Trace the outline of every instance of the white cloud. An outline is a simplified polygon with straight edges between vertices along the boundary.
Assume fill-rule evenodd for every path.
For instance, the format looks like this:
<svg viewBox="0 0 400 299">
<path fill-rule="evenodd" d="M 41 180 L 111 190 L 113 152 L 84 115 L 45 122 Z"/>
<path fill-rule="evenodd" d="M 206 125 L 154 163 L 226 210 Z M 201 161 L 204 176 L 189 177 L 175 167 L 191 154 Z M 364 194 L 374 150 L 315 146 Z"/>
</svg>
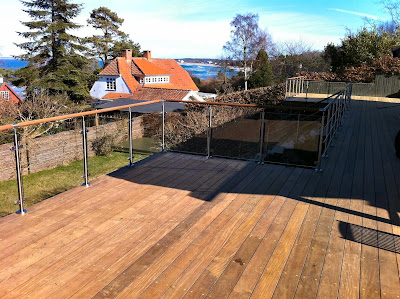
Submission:
<svg viewBox="0 0 400 299">
<path fill-rule="evenodd" d="M 154 57 L 173 58 L 198 57 L 218 57 L 222 51 L 222 47 L 229 38 L 230 28 L 229 24 L 236 13 L 244 13 L 250 10 L 247 2 L 239 0 L 231 0 L 228 5 L 226 0 L 215 0 L 211 2 L 200 0 L 187 1 L 177 0 L 149 0 L 145 2 L 137 0 L 120 0 L 116 1 L 102 0 L 86 0 L 84 8 L 79 17 L 74 21 L 81 24 L 85 24 L 91 10 L 96 7 L 106 6 L 125 19 L 122 30 L 129 34 L 132 39 L 140 44 L 143 50 L 151 50 Z M 260 27 L 268 29 L 275 41 L 280 42 L 287 40 L 302 40 L 317 49 L 322 49 L 329 42 L 339 42 L 345 31 L 345 26 L 326 16 L 316 15 L 297 12 L 291 12 L 287 7 L 285 11 L 269 11 L 259 7 Z M 1 31 L 2 35 L 0 42 L 0 56 L 9 56 L 21 54 L 21 50 L 12 43 L 20 43 L 25 40 L 18 36 L 16 31 L 25 31 L 24 27 L 19 20 L 27 20 L 27 14 L 21 10 L 24 8 L 20 1 L 1 1 L 0 10 L 10 12 L 2 15 L 1 21 L 2 25 Z M 93 34 L 93 29 L 85 26 L 74 33 L 80 36 L 87 36 Z M 336 9 L 330 9 L 343 13 L 374 17 L 370 15 Z"/>
<path fill-rule="evenodd" d="M 381 18 L 377 16 L 365 13 L 357 12 L 346 10 L 335 8 L 331 8 L 327 10 L 335 11 L 343 13 L 350 14 L 362 17 L 364 17 L 375 20 L 381 20 Z"/>
</svg>

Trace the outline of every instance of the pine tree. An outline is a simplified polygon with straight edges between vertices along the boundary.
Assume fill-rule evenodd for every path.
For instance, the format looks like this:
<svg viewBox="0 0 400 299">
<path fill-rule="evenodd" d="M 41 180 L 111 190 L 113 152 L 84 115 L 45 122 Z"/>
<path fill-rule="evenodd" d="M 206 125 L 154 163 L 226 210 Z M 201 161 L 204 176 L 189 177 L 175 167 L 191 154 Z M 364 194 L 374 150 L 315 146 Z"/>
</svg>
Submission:
<svg viewBox="0 0 400 299">
<path fill-rule="evenodd" d="M 249 79 L 250 87 L 253 88 L 263 87 L 271 85 L 273 83 L 274 77 L 271 65 L 269 59 L 268 55 L 264 49 L 261 49 L 258 53 L 256 59 L 254 63 L 254 70 L 251 75 Z"/>
<path fill-rule="evenodd" d="M 135 57 L 141 57 L 142 55 L 141 50 L 141 46 L 130 39 L 127 37 L 121 40 L 116 42 L 110 50 L 109 54 L 111 60 L 117 57 L 120 57 L 123 50 L 127 49 L 131 49 L 132 51 L 132 56 Z"/>
<path fill-rule="evenodd" d="M 71 34 L 70 31 L 80 28 L 81 26 L 71 21 L 81 12 L 81 4 L 76 4 L 72 3 L 68 0 L 31 0 L 22 2 L 27 9 L 23 11 L 28 14 L 32 21 L 22 22 L 29 30 L 25 32 L 17 32 L 29 41 L 16 45 L 26 52 L 16 58 L 28 61 L 28 66 L 16 73 L 17 78 L 13 81 L 17 84 L 31 84 L 27 88 L 27 96 L 36 89 L 44 89 L 50 94 L 63 93 L 67 93 L 72 100 L 82 100 L 89 95 L 89 90 L 88 86 L 91 72 L 89 67 L 90 61 L 80 54 L 85 48 L 78 37 Z"/>
<path fill-rule="evenodd" d="M 113 58 L 120 56 L 122 49 L 132 49 L 134 56 L 140 55 L 140 46 L 129 39 L 127 34 L 120 30 L 120 28 L 124 21 L 124 19 L 120 18 L 116 13 L 105 7 L 100 7 L 91 11 L 90 17 L 86 22 L 95 29 L 102 31 L 102 35 L 94 35 L 86 39 L 86 41 L 90 47 L 90 54 L 94 57 L 99 57 L 102 61 L 105 67 Z M 117 56 L 115 55 L 117 51 Z"/>
<path fill-rule="evenodd" d="M 116 39 L 123 38 L 127 35 L 119 29 L 124 21 L 124 19 L 118 17 L 116 13 L 105 7 L 100 7 L 91 11 L 90 17 L 87 21 L 89 25 L 98 30 L 102 30 L 102 35 L 94 35 L 86 39 L 86 42 L 90 45 L 91 51 L 92 56 L 96 57 L 97 55 L 102 61 L 104 66 L 109 63 L 109 53 L 110 49 L 113 45 Z"/>
</svg>

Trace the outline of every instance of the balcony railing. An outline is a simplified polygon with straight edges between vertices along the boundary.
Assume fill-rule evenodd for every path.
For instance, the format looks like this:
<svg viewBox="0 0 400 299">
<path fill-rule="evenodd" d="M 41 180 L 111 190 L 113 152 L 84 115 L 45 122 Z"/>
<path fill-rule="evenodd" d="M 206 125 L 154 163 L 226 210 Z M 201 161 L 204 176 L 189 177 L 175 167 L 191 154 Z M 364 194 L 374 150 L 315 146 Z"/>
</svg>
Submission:
<svg viewBox="0 0 400 299">
<path fill-rule="evenodd" d="M 63 143 L 74 142 L 81 145 L 79 153 L 74 153 L 78 160 L 82 160 L 83 178 L 83 186 L 89 187 L 90 168 L 88 139 L 93 143 L 93 129 L 88 138 L 88 127 L 94 123 L 99 124 L 99 115 L 106 115 L 111 112 L 128 111 L 119 119 L 123 121 L 120 127 L 116 125 L 103 127 L 99 132 L 114 134 L 122 134 L 118 140 L 121 148 L 125 148 L 129 155 L 129 166 L 134 164 L 133 155 L 137 144 L 144 141 L 153 144 L 153 151 L 175 151 L 203 155 L 209 158 L 214 156 L 249 160 L 259 163 L 273 163 L 314 168 L 321 172 L 321 158 L 327 157 L 329 148 L 345 114 L 349 107 L 351 96 L 351 83 L 345 89 L 325 99 L 326 106 L 322 108 L 310 107 L 266 106 L 251 104 L 185 101 L 185 107 L 182 111 L 166 112 L 167 102 L 182 102 L 180 101 L 152 101 L 92 111 L 59 116 L 50 118 L 0 126 L 0 133 L 5 134 L 9 143 L 12 132 L 13 145 L 12 149 L 15 162 L 15 174 L 18 196 L 16 203 L 19 207 L 19 213 L 24 214 L 24 189 L 34 187 L 24 186 L 22 172 L 21 153 L 22 144 L 19 136 L 23 128 L 57 122 L 73 121 L 81 136 L 66 132 L 62 132 L 65 136 L 54 138 L 47 136 L 49 145 L 46 154 L 56 153 L 54 159 L 60 160 L 64 152 L 72 151 L 67 145 L 60 149 L 60 143 L 69 133 L 72 137 Z M 137 123 L 131 109 L 138 106 L 157 104 L 160 111 L 149 113 Z M 142 140 L 136 139 L 134 132 L 140 126 Z M 58 160 L 52 167 L 65 163 Z M 100 118 L 106 124 L 108 118 Z M 34 160 L 35 156 L 30 158 L 25 160 Z M 109 117 L 115 120 L 115 115 Z"/>
</svg>

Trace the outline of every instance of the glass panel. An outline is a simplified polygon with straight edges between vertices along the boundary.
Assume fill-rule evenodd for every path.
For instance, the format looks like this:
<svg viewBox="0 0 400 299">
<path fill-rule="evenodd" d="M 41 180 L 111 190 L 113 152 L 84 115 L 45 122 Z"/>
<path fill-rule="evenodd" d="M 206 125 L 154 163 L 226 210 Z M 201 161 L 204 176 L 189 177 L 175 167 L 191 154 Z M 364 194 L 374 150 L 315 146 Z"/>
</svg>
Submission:
<svg viewBox="0 0 400 299">
<path fill-rule="evenodd" d="M 149 154 L 152 153 L 159 153 L 162 149 L 162 110 L 161 105 L 159 105 L 160 111 L 148 113 L 139 114 L 134 118 L 133 123 L 134 139 L 133 143 L 133 147 L 136 152 Z M 141 130 L 137 131 L 136 127 L 137 128 L 141 128 Z"/>
<path fill-rule="evenodd" d="M 78 161 L 82 159 L 82 144 L 80 130 L 80 124 L 77 119 L 69 119 L 67 120 L 59 121 L 26 127 L 18 129 L 20 142 L 22 147 L 20 152 L 23 183 L 23 196 L 27 199 L 24 206 L 26 207 L 65 191 L 71 188 L 81 185 L 82 181 L 81 163 Z"/>
<path fill-rule="evenodd" d="M 260 112 L 253 108 L 221 106 L 215 106 L 213 109 L 213 127 L 211 145 L 211 154 L 214 156 L 228 157 L 252 160 L 259 160 L 260 144 Z"/>
<path fill-rule="evenodd" d="M 264 155 L 264 161 L 269 162 L 274 162 L 304 166 L 310 166 L 314 167 L 317 160 L 319 135 L 321 118 L 319 112 L 307 114 L 293 113 L 294 114 L 284 113 L 275 113 L 267 112 L 265 116 Z"/>
<path fill-rule="evenodd" d="M 209 123 L 209 107 L 205 105 L 186 104 L 183 111 L 177 112 L 170 112 L 166 114 L 165 134 L 166 150 L 175 151 L 207 155 L 207 138 Z"/>
<path fill-rule="evenodd" d="M 14 140 L 14 135 L 12 130 L 5 131 L 0 131 L 0 170 L 1 168 L 0 177 L 0 217 L 4 216 L 8 214 L 13 213 L 19 209 L 14 203 L 18 198 L 16 176 L 15 155 L 12 149 Z"/>
</svg>

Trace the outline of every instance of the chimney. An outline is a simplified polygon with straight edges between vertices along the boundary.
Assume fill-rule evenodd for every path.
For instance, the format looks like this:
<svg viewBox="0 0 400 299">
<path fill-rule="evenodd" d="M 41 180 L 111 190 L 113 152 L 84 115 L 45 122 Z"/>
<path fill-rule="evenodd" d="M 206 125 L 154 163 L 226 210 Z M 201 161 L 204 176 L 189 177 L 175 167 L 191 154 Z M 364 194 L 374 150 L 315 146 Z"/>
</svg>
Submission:
<svg viewBox="0 0 400 299">
<path fill-rule="evenodd" d="M 150 61 L 151 61 L 151 51 L 147 50 L 146 50 L 144 51 L 143 52 L 143 57 Z"/>
<path fill-rule="evenodd" d="M 122 53 L 122 57 L 125 58 L 126 61 L 130 62 L 132 59 L 132 50 L 130 49 L 125 49 L 127 50 L 123 50 Z"/>
<path fill-rule="evenodd" d="M 0 76 L 0 84 L 3 84 L 4 82 L 3 77 Z"/>
</svg>

